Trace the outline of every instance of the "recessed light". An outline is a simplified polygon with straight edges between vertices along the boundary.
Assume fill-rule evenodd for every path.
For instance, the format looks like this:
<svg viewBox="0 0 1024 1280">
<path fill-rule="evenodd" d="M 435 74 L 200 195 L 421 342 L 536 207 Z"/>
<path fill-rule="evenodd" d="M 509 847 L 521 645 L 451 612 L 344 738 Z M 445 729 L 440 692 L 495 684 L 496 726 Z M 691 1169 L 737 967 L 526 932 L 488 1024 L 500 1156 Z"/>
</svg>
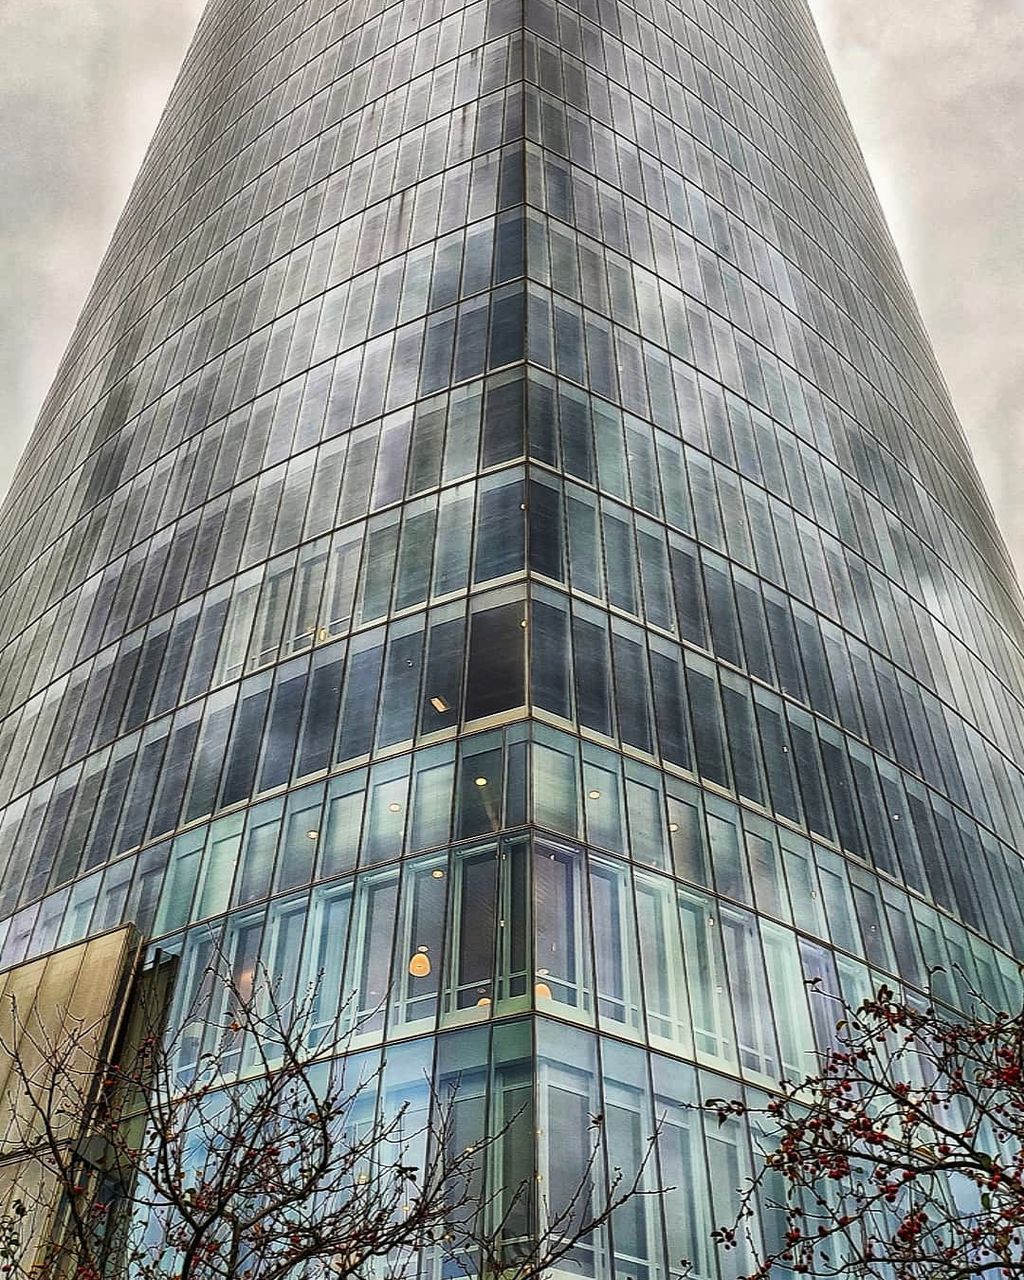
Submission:
<svg viewBox="0 0 1024 1280">
<path fill-rule="evenodd" d="M 434 710 L 439 713 L 443 713 L 449 711 L 450 707 L 446 700 L 440 696 L 434 696 L 430 698 L 430 703 Z"/>
<path fill-rule="evenodd" d="M 435 868 L 431 873 L 432 878 L 439 880 L 444 878 L 445 872 L 439 868 Z"/>
<path fill-rule="evenodd" d="M 588 793 L 588 797 L 593 800 L 599 799 L 601 796 L 600 790 L 595 789 L 591 789 Z"/>
<path fill-rule="evenodd" d="M 475 785 L 478 787 L 482 787 L 487 785 L 488 779 L 482 776 L 477 776 L 474 780 Z"/>
<path fill-rule="evenodd" d="M 400 803 L 396 802 L 392 802 L 388 807 L 390 812 L 397 813 L 401 811 L 402 807 Z"/>
<path fill-rule="evenodd" d="M 306 832 L 307 838 L 314 841 L 318 839 L 319 835 L 319 831 L 316 829 L 311 829 Z"/>
<path fill-rule="evenodd" d="M 668 825 L 668 830 L 673 833 L 679 831 L 679 824 L 671 821 Z"/>
</svg>

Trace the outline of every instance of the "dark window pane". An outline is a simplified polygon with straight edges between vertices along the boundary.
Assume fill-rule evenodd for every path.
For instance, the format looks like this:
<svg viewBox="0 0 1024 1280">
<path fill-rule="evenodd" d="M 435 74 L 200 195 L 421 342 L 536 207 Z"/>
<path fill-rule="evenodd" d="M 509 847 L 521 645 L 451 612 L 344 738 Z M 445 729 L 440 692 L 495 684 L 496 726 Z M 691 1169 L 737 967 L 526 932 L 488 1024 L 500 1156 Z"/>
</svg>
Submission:
<svg viewBox="0 0 1024 1280">
<path fill-rule="evenodd" d="M 393 636 L 389 645 L 380 700 L 377 737 L 379 747 L 413 739 L 415 727 L 423 643 L 422 630 L 407 635 Z"/>
<path fill-rule="evenodd" d="M 695 546 L 677 541 L 671 541 L 669 554 L 675 597 L 676 611 L 679 633 L 683 638 L 703 648 L 708 648 L 703 599 L 700 581 L 700 570 Z"/>
<path fill-rule="evenodd" d="M 529 522 L 530 568 L 556 581 L 564 581 L 562 512 L 560 491 L 550 485 L 531 481 L 529 488 Z"/>
<path fill-rule="evenodd" d="M 306 681 L 305 667 L 300 671 L 277 681 L 265 736 L 264 754 L 259 781 L 259 789 L 264 790 L 280 785 L 288 780 L 290 776 Z"/>
<path fill-rule="evenodd" d="M 523 486 L 521 480 L 486 490 L 480 493 L 474 578 L 474 582 L 481 582 L 506 575 L 523 569 L 525 560 L 525 516 L 523 510 Z"/>
<path fill-rule="evenodd" d="M 613 632 L 612 641 L 615 669 L 616 702 L 620 735 L 623 741 L 648 752 L 653 750 L 649 705 L 646 655 L 642 644 Z"/>
<path fill-rule="evenodd" d="M 612 722 L 610 676 L 610 658 L 607 634 L 604 628 L 576 616 L 573 622 L 577 713 L 580 724 L 607 736 L 612 734 Z"/>
<path fill-rule="evenodd" d="M 480 611 L 471 616 L 465 716 L 468 721 L 525 704 L 525 696 L 523 603 L 515 602 Z"/>
<path fill-rule="evenodd" d="M 652 682 L 660 751 L 664 759 L 685 769 L 692 769 L 693 765 L 683 667 L 681 656 L 670 656 L 652 649 L 651 656 Z"/>
<path fill-rule="evenodd" d="M 490 467 L 522 456 L 524 451 L 524 385 L 521 378 L 517 377 L 507 381 L 503 378 L 488 379 L 484 405 L 482 454 L 481 463 L 482 467 Z"/>
<path fill-rule="evenodd" d="M 269 683 L 256 687 L 247 692 L 244 684 L 240 706 L 226 766 L 221 801 L 222 805 L 227 806 L 250 795 L 253 790 L 255 771 L 262 739 L 263 721 L 270 696 Z"/>
<path fill-rule="evenodd" d="M 567 606 L 556 607 L 535 599 L 531 612 L 532 631 L 531 672 L 533 701 L 536 705 L 565 718 L 571 717 L 569 623 Z"/>
<path fill-rule="evenodd" d="M 525 334 L 525 296 L 520 286 L 508 293 L 502 291 L 494 294 L 492 302 L 488 367 L 494 369 L 523 359 L 523 350 Z"/>
<path fill-rule="evenodd" d="M 764 799 L 762 788 L 760 761 L 760 742 L 754 723 L 749 690 L 732 684 L 729 678 L 723 677 L 722 692 L 728 739 L 737 794 L 761 804 Z"/>
<path fill-rule="evenodd" d="M 725 752 L 724 738 L 716 682 L 713 677 L 690 667 L 687 671 L 687 686 L 690 699 L 698 773 L 725 787 L 730 785 Z"/>
<path fill-rule="evenodd" d="M 465 632 L 465 619 L 460 616 L 451 620 L 432 622 L 429 633 L 427 658 L 423 687 L 420 732 L 427 733 L 457 724 L 460 712 Z"/>
<path fill-rule="evenodd" d="M 297 771 L 299 777 L 329 767 L 331 746 L 337 727 L 343 665 L 343 653 L 336 646 L 315 655 L 310 677 L 306 716 L 299 745 Z"/>
<path fill-rule="evenodd" d="M 337 763 L 369 753 L 372 739 L 379 678 L 383 652 L 383 640 L 370 647 L 350 653 L 340 720 L 340 732 L 336 755 Z"/>
<path fill-rule="evenodd" d="M 834 834 L 827 800 L 822 783 L 821 767 L 811 723 L 800 724 L 791 713 L 790 718 L 790 733 L 799 782 L 808 824 L 811 830 L 829 838 Z"/>
</svg>

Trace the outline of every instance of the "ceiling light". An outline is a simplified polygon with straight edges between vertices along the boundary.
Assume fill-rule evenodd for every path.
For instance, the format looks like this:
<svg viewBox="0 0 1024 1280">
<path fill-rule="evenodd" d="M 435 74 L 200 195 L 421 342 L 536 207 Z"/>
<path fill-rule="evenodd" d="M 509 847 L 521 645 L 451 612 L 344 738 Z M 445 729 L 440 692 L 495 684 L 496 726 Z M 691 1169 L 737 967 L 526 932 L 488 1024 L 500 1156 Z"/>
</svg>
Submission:
<svg viewBox="0 0 1024 1280">
<path fill-rule="evenodd" d="M 588 793 L 588 797 L 593 800 L 599 799 L 601 796 L 600 790 L 596 789 L 591 789 Z"/>
<path fill-rule="evenodd" d="M 488 779 L 482 776 L 477 776 L 474 780 L 475 785 L 478 787 L 482 787 L 487 785 Z"/>
<path fill-rule="evenodd" d="M 392 802 L 388 807 L 389 811 L 393 813 L 397 813 L 401 811 L 402 805 L 398 802 Z"/>
<path fill-rule="evenodd" d="M 430 698 L 430 703 L 434 710 L 439 713 L 443 713 L 449 711 L 450 707 L 447 701 L 442 696 L 434 696 Z"/>
<path fill-rule="evenodd" d="M 316 829 L 309 829 L 306 833 L 308 839 L 314 841 L 318 839 L 319 835 L 319 831 Z"/>
</svg>

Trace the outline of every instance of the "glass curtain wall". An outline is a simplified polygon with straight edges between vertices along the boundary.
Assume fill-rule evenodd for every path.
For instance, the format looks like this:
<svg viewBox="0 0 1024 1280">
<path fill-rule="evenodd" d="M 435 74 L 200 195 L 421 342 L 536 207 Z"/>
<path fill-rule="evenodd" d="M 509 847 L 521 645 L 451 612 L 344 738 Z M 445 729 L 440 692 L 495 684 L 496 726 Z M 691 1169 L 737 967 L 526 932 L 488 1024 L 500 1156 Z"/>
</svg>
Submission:
<svg viewBox="0 0 1024 1280">
<path fill-rule="evenodd" d="M 519 1230 L 543 1229 L 586 1172 L 593 1114 L 605 1116 L 605 1145 L 631 1177 L 659 1116 L 657 1149 L 642 1178 L 673 1191 L 626 1206 L 565 1262 L 572 1274 L 671 1277 L 687 1257 L 702 1280 L 743 1271 L 745 1259 L 716 1257 L 707 1237 L 750 1165 L 752 1136 L 738 1123 L 704 1130 L 691 1101 L 770 1089 L 828 1042 L 837 999 L 856 1002 L 883 980 L 961 1006 L 978 990 L 999 1006 L 1017 998 L 1024 950 L 1024 635 L 1018 590 L 803 0 L 211 0 L 0 517 L 0 966 L 131 921 L 181 963 L 176 1009 L 187 1009 L 213 954 L 297 994 L 319 978 L 308 1048 L 325 1053 L 340 1024 L 397 1098 L 458 1077 L 467 1134 L 515 1120 L 490 1176 L 496 1187 L 541 1178 Z M 178 1068 L 186 1081 L 203 1044 L 185 1039 Z M 595 1197 L 612 1176 L 604 1163 L 590 1171 Z"/>
</svg>

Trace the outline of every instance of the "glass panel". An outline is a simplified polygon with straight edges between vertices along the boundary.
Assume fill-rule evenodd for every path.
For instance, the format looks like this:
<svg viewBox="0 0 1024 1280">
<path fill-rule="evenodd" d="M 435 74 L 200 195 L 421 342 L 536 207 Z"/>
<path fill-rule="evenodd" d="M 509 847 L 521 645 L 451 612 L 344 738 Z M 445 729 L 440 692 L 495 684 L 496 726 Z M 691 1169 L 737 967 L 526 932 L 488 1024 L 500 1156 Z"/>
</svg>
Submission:
<svg viewBox="0 0 1024 1280">
<path fill-rule="evenodd" d="M 410 827 L 408 837 L 409 850 L 425 849 L 444 843 L 448 839 L 451 822 L 452 794 L 454 779 L 454 746 L 443 746 L 416 753 L 413 764 Z"/>
<path fill-rule="evenodd" d="M 635 876 L 638 926 L 643 974 L 644 1004 L 648 1034 L 652 1045 L 661 1044 L 675 1052 L 692 1055 L 689 1013 L 686 1003 L 686 984 L 675 886 L 669 880 L 638 872 Z"/>
<path fill-rule="evenodd" d="M 351 1027 L 351 1043 L 357 1043 L 366 1037 L 378 1035 L 383 1028 L 390 983 L 392 942 L 398 887 L 398 871 L 388 871 L 357 876 L 352 911 L 352 922 L 342 992 L 353 992 L 348 1020 Z"/>
<path fill-rule="evenodd" d="M 448 858 L 444 855 L 410 863 L 404 870 L 395 957 L 391 1017 L 393 1030 L 405 1032 L 431 1030 L 437 1018 L 443 962 L 443 934 L 448 893 Z"/>
<path fill-rule="evenodd" d="M 783 1070 L 787 1079 L 799 1080 L 815 1070 L 814 1043 L 795 936 L 787 930 L 763 920 L 761 927 L 768 981 L 780 1044 Z"/>
<path fill-rule="evenodd" d="M 628 867 L 599 859 L 592 858 L 590 879 L 598 1011 L 601 1021 L 620 1034 L 638 1035 L 642 1028 L 635 912 Z"/>
<path fill-rule="evenodd" d="M 315 889 L 312 893 L 304 954 L 300 974 L 300 993 L 305 998 L 307 992 L 311 1003 L 308 1037 L 310 1048 L 344 1044 L 344 1037 L 354 1013 L 348 987 L 342 982 L 353 890 L 352 882 L 344 884 Z"/>
<path fill-rule="evenodd" d="M 624 854 L 626 850 L 625 838 L 626 824 L 620 772 L 620 757 L 584 741 L 583 746 L 583 788 L 587 838 L 590 843 Z"/>
<path fill-rule="evenodd" d="M 270 890 L 284 805 L 283 799 L 279 799 L 257 806 L 248 811 L 248 817 L 237 876 L 235 894 L 235 905 L 241 905 L 267 896 Z"/>
<path fill-rule="evenodd" d="M 686 1275 L 696 1280 L 716 1280 L 717 1272 L 710 1228 L 723 1219 L 719 1205 L 713 1207 L 707 1179 L 707 1167 L 701 1130 L 698 1092 L 693 1069 L 669 1059 L 654 1057 L 652 1063 L 655 1089 L 654 1106 L 660 1121 L 657 1144 L 661 1182 L 666 1189 L 663 1194 L 663 1213 L 667 1237 L 670 1274 L 677 1280 Z M 691 1264 L 691 1270 L 683 1272 L 683 1260 Z"/>
<path fill-rule="evenodd" d="M 562 1220 L 565 1236 L 575 1235 L 592 1212 L 599 1189 L 591 1157 L 592 1118 L 603 1111 L 598 1085 L 594 1038 L 580 1031 L 545 1021 L 538 1024 L 538 1130 L 540 1137 L 539 1170 L 547 1191 L 540 1201 L 542 1230 L 550 1222 Z M 571 1252 L 574 1273 L 586 1276 L 595 1275 L 595 1240 L 588 1234 Z"/>
<path fill-rule="evenodd" d="M 320 786 L 303 789 L 289 794 L 274 888 L 278 892 L 305 884 L 311 879 L 316 853 L 320 839 L 320 825 L 324 788 Z"/>
<path fill-rule="evenodd" d="M 475 606 L 471 616 L 466 690 L 465 719 L 472 720 L 525 705 L 525 606 L 521 600 L 488 607 L 485 603 Z"/>
<path fill-rule="evenodd" d="M 369 774 L 368 800 L 362 847 L 362 865 L 368 865 L 398 857 L 402 851 L 408 798 L 410 761 L 408 755 L 394 760 L 385 761 L 373 767 Z"/>
<path fill-rule="evenodd" d="M 537 844 L 534 865 L 534 904 L 536 945 L 534 993 L 539 1011 L 553 1007 L 561 1016 L 593 1021 L 593 1010 L 588 919 L 583 856 L 577 849 L 545 842 Z"/>
<path fill-rule="evenodd" d="M 446 979 L 443 1009 L 444 1020 L 449 1023 L 488 1018 L 496 995 L 495 984 L 498 864 L 497 852 L 493 845 L 481 849 L 462 852 L 453 859 L 450 910 L 451 914 L 447 946 Z"/>
<path fill-rule="evenodd" d="M 698 1058 L 735 1069 L 736 1061 L 728 987 L 716 907 L 713 900 L 679 889 L 678 896 L 693 1027 L 694 1043 Z"/>
<path fill-rule="evenodd" d="M 538 726 L 535 730 L 535 740 L 532 748 L 533 818 L 537 825 L 572 836 L 579 835 L 578 798 L 579 794 L 578 771 L 575 740 L 543 729 Z"/>
<path fill-rule="evenodd" d="M 779 1059 L 771 1013 L 771 1008 L 756 918 L 751 914 L 722 906 L 720 915 L 725 949 L 729 971 L 730 989 L 735 1017 L 740 1064 L 744 1071 L 763 1078 L 774 1087 L 779 1078 Z"/>
</svg>

